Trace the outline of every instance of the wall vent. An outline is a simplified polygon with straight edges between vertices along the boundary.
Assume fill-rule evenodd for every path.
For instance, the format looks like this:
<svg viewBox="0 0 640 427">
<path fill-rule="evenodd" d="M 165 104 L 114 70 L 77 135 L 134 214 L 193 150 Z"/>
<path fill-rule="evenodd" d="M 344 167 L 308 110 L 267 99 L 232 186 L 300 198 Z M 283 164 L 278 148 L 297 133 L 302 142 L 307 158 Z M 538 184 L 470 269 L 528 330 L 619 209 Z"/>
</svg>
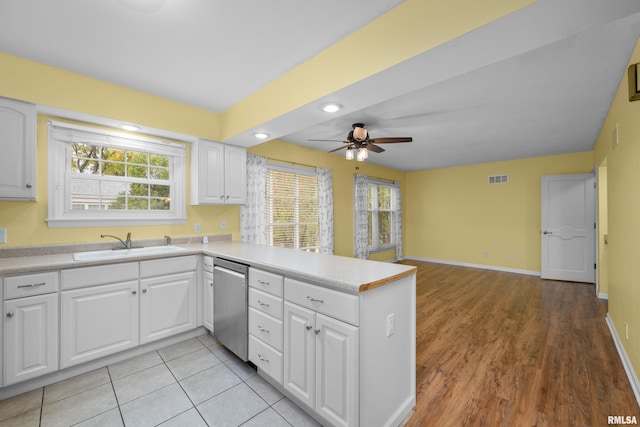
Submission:
<svg viewBox="0 0 640 427">
<path fill-rule="evenodd" d="M 501 184 L 508 183 L 509 181 L 509 176 L 507 175 L 497 175 L 493 176 L 489 176 L 488 179 L 488 183 L 491 184 Z"/>
</svg>

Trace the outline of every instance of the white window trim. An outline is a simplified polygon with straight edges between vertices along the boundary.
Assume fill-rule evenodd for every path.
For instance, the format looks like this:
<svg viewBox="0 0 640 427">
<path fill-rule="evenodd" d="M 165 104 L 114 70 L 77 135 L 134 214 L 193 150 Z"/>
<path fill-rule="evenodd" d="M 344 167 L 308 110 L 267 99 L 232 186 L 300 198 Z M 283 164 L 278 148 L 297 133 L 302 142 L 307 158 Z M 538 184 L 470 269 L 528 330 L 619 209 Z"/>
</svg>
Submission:
<svg viewBox="0 0 640 427">
<path fill-rule="evenodd" d="M 374 245 L 368 247 L 369 252 L 378 252 L 391 250 L 395 250 L 397 243 L 396 229 L 392 225 L 391 232 L 391 242 L 393 243 L 382 245 Z M 370 185 L 377 186 L 383 186 L 391 188 L 394 192 L 399 186 L 398 184 L 372 178 L 368 178 L 367 181 L 368 189 Z M 371 216 L 372 219 L 372 241 L 377 243 L 378 239 L 377 240 L 379 230 L 377 214 Z M 395 202 L 395 198 L 392 194 L 391 201 L 391 220 L 393 225 L 395 221 L 398 209 Z M 376 196 L 374 209 L 372 212 L 378 212 L 378 201 Z"/>
<path fill-rule="evenodd" d="M 48 134 L 48 216 L 46 220 L 50 228 L 92 227 L 99 226 L 126 226 L 173 224 L 182 224 L 186 222 L 186 149 L 184 145 L 118 132 L 54 121 L 49 121 Z M 69 144 L 74 139 L 73 132 L 89 133 L 94 142 L 107 142 L 112 146 L 132 149 L 148 150 L 151 145 L 157 153 L 173 156 L 173 178 L 171 200 L 171 211 L 80 211 L 72 211 L 65 206 L 68 199 L 65 193 L 70 187 L 65 174 L 70 158 L 67 152 Z M 85 139 L 82 142 L 92 142 Z"/>
</svg>

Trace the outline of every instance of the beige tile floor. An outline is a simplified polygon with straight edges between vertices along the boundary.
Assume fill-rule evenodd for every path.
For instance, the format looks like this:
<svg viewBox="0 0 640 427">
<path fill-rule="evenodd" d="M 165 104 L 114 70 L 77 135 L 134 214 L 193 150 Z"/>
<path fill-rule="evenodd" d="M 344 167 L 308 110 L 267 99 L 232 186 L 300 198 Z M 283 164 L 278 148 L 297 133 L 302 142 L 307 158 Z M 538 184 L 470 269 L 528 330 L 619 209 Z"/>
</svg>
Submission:
<svg viewBox="0 0 640 427">
<path fill-rule="evenodd" d="M 42 426 L 153 426 L 174 427 L 225 426 L 319 426 L 316 422 L 255 373 L 253 369 L 234 356 L 209 335 L 205 335 L 176 344 L 5 400 L 0 401 L 0 427 L 17 426 L 21 427 Z"/>
</svg>

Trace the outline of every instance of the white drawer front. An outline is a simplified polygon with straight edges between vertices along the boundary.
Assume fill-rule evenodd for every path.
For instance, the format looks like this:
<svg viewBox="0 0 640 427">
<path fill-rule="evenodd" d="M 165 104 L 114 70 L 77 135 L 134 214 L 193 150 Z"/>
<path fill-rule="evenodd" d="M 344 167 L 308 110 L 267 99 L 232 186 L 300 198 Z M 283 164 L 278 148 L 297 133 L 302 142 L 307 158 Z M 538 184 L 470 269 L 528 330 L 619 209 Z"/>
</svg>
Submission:
<svg viewBox="0 0 640 427">
<path fill-rule="evenodd" d="M 358 296 L 349 294 L 287 278 L 285 280 L 285 299 L 298 305 L 346 322 L 356 326 L 359 326 L 359 300 Z"/>
<path fill-rule="evenodd" d="M 253 268 L 249 268 L 249 286 L 280 297 L 283 297 L 283 276 Z"/>
<path fill-rule="evenodd" d="M 249 306 L 272 316 L 281 321 L 283 317 L 283 303 L 282 299 L 253 288 L 249 288 Z"/>
<path fill-rule="evenodd" d="M 140 278 L 152 277 L 185 272 L 195 271 L 197 267 L 197 258 L 196 254 L 191 256 L 185 256 L 169 258 L 141 261 L 140 264 Z"/>
<path fill-rule="evenodd" d="M 255 337 L 279 351 L 282 351 L 283 345 L 283 325 L 282 321 L 267 315 L 251 307 L 249 309 L 248 332 Z"/>
<path fill-rule="evenodd" d="M 252 336 L 250 334 L 249 339 L 249 344 L 248 357 L 261 371 L 265 373 L 275 380 L 278 384 L 282 384 L 283 380 L 283 358 L 281 353 Z"/>
<path fill-rule="evenodd" d="M 55 292 L 58 290 L 58 272 L 44 272 L 46 273 L 41 273 L 7 277 L 5 279 L 5 300 L 28 296 L 45 294 Z"/>
<path fill-rule="evenodd" d="M 73 289 L 99 285 L 129 281 L 138 279 L 138 262 L 130 262 L 128 263 L 118 263 L 64 270 L 61 273 L 61 286 L 63 290 Z"/>
</svg>

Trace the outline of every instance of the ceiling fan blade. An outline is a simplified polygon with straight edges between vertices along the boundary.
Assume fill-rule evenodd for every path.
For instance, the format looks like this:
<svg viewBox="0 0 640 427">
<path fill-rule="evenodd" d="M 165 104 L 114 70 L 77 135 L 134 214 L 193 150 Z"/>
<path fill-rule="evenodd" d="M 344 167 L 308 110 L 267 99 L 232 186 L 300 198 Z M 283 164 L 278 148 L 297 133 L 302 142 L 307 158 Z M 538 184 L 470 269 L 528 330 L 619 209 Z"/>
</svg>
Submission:
<svg viewBox="0 0 640 427">
<path fill-rule="evenodd" d="M 330 153 L 338 151 L 349 147 L 347 146 L 344 146 L 337 148 L 333 150 L 328 151 L 328 153 Z"/>
<path fill-rule="evenodd" d="M 384 138 L 378 138 L 372 139 L 368 142 L 372 142 L 377 144 L 382 143 L 395 143 L 412 142 L 412 137 L 388 137 Z"/>
<path fill-rule="evenodd" d="M 384 149 L 375 145 L 369 141 L 369 143 L 367 143 L 366 148 L 370 151 L 376 152 L 377 153 L 381 153 L 385 151 Z"/>
</svg>

